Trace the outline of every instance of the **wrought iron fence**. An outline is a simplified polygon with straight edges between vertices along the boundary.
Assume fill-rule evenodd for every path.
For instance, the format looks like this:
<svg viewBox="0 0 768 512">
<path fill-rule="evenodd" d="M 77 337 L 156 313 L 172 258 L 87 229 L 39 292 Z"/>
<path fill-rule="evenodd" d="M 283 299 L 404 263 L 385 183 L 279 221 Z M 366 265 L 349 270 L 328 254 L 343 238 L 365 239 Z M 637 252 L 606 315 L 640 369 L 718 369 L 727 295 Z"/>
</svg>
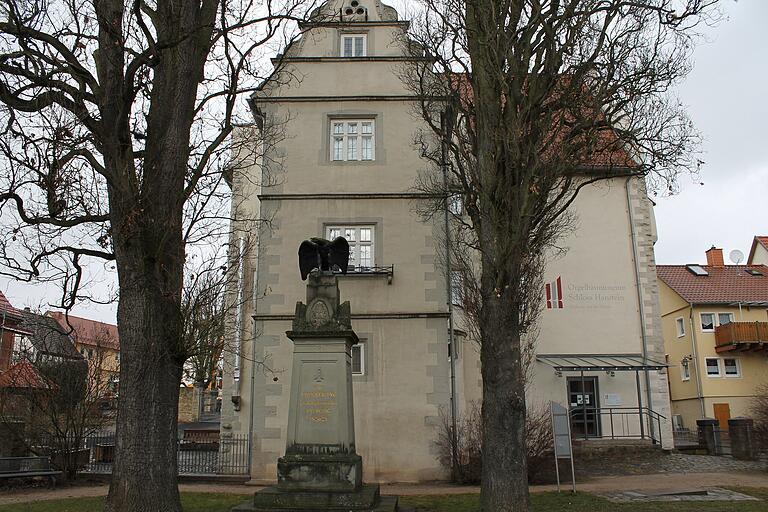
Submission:
<svg viewBox="0 0 768 512">
<path fill-rule="evenodd" d="M 673 430 L 674 446 L 679 449 L 684 449 L 686 448 L 691 449 L 699 446 L 699 435 L 698 430 L 693 430 L 681 427 Z"/>
<path fill-rule="evenodd" d="M 732 455 L 731 443 L 731 439 L 730 434 L 728 430 L 720 427 L 715 427 L 714 437 L 715 445 L 715 454 L 720 456 L 725 455 Z"/>
<path fill-rule="evenodd" d="M 218 432 L 213 433 L 187 433 L 178 439 L 177 450 L 178 474 L 183 475 L 248 475 L 248 440 L 247 435 L 231 435 L 219 436 Z M 83 448 L 87 453 L 87 461 L 81 469 L 84 473 L 107 474 L 111 473 L 115 457 L 115 438 L 114 433 L 103 433 L 89 436 L 83 441 Z"/>
</svg>

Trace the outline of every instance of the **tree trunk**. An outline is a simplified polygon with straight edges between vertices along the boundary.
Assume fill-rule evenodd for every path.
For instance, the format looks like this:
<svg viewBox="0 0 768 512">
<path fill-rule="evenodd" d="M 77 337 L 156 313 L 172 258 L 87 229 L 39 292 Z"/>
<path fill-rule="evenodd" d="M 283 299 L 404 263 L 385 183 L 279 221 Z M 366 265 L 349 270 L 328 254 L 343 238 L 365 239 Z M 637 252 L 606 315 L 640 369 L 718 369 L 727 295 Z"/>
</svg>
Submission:
<svg viewBox="0 0 768 512">
<path fill-rule="evenodd" d="M 141 265 L 124 265 L 120 273 L 120 300 L 118 310 L 118 322 L 121 345 L 120 385 L 116 439 L 116 453 L 106 510 L 110 512 L 181 511 L 177 480 L 177 421 L 179 388 L 183 365 L 178 351 L 180 336 L 179 296 L 159 284 L 155 273 L 140 269 Z M 181 281 L 181 268 L 175 272 Z"/>
<path fill-rule="evenodd" d="M 150 191 L 142 203 L 135 204 L 130 196 L 122 197 L 110 188 L 110 201 L 117 220 L 112 222 L 120 291 L 117 319 L 121 348 L 120 382 L 117 423 L 115 460 L 106 508 L 106 512 L 181 512 L 177 480 L 177 425 L 179 389 L 185 355 L 182 338 L 181 292 L 183 279 L 184 247 L 182 236 L 181 191 L 183 182 L 178 169 L 178 163 L 171 159 L 169 166 L 145 177 L 145 190 Z"/>
<path fill-rule="evenodd" d="M 483 392 L 482 411 L 482 455 L 481 510 L 489 512 L 514 512 L 527 511 L 529 506 L 525 433 L 526 410 L 524 376 L 521 354 L 521 342 L 514 319 L 517 315 L 508 300 L 503 296 L 484 299 L 482 316 L 483 320 L 481 355 Z"/>
</svg>

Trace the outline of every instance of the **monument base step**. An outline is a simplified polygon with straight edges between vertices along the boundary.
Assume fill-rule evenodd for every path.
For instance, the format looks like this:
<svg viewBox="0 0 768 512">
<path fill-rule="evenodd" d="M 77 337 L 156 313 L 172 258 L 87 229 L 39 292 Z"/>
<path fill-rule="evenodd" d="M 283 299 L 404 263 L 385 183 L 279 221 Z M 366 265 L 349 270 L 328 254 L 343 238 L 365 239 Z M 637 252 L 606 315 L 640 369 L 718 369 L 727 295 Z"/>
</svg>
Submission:
<svg viewBox="0 0 768 512">
<path fill-rule="evenodd" d="M 393 496 L 381 497 L 379 493 L 379 485 L 375 484 L 364 485 L 358 492 L 285 491 L 274 487 L 266 488 L 256 493 L 252 499 L 233 508 L 231 512 L 311 512 L 334 511 L 377 512 L 397 512 L 398 498 Z"/>
</svg>

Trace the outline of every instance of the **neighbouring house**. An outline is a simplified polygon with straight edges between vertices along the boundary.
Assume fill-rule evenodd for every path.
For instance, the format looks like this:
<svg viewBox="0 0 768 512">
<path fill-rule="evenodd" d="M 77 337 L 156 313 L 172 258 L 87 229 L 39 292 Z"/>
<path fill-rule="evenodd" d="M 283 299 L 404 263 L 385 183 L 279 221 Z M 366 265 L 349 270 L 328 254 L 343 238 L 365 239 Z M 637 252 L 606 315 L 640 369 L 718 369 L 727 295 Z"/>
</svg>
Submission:
<svg viewBox="0 0 768 512">
<path fill-rule="evenodd" d="M 657 272 L 659 283 L 664 338 L 669 367 L 670 393 L 676 429 L 696 429 L 696 419 L 704 417 L 718 418 L 722 428 L 728 428 L 727 420 L 732 417 L 748 415 L 751 399 L 760 385 L 768 382 L 765 347 L 768 343 L 768 266 L 759 263 L 752 256 L 760 253 L 753 244 L 752 254 L 747 265 L 725 265 L 722 249 L 713 247 L 706 251 L 707 264 L 669 265 L 658 265 Z M 762 244 L 757 236 L 754 243 L 765 249 Z"/>
<path fill-rule="evenodd" d="M 0 291 L 0 374 L 8 370 L 12 363 L 12 358 L 15 346 L 15 341 L 18 336 L 29 334 L 29 332 L 18 325 L 22 319 L 22 312 L 13 306 L 4 295 Z"/>
<path fill-rule="evenodd" d="M 752 244 L 747 262 L 750 265 L 768 265 L 768 236 L 755 236 Z"/>
<path fill-rule="evenodd" d="M 76 349 L 91 365 L 100 368 L 101 374 L 100 378 L 107 382 L 112 394 L 117 396 L 119 385 L 120 348 L 118 331 L 116 325 L 65 314 L 60 312 L 49 311 L 45 315 L 56 320 L 63 329 L 68 332 L 74 343 Z"/>
<path fill-rule="evenodd" d="M 21 454 L 20 441 L 42 435 L 48 435 L 57 430 L 51 427 L 51 418 L 66 415 L 57 413 L 51 415 L 50 411 L 69 411 L 66 404 L 80 400 L 87 395 L 87 366 L 82 356 L 75 348 L 71 339 L 55 319 L 25 310 L 19 312 L 20 319 L 8 370 L 0 374 L 0 437 L 17 445 L 11 452 Z"/>
<path fill-rule="evenodd" d="M 412 141 L 422 121 L 414 117 L 414 97 L 402 82 L 397 68 L 410 62 L 400 44 L 408 25 L 394 9 L 376 0 L 331 0 L 318 9 L 331 17 L 306 25 L 307 31 L 281 57 L 281 68 L 250 99 L 255 125 L 238 127 L 233 136 L 238 149 L 230 182 L 234 217 L 232 264 L 238 266 L 239 285 L 231 294 L 243 300 L 230 317 L 234 350 L 225 352 L 220 435 L 247 434 L 251 439 L 250 475 L 255 481 L 272 480 L 285 447 L 293 345 L 284 332 L 290 330 L 296 302 L 305 298 L 305 283 L 300 280 L 296 252 L 304 238 L 345 236 L 351 245 L 350 273 L 338 276 L 342 300 L 350 300 L 353 326 L 362 342 L 351 349 L 357 453 L 363 457 L 367 478 L 378 481 L 427 481 L 448 477 L 437 458 L 435 442 L 454 401 L 460 414 L 481 398 L 480 361 L 476 343 L 461 325 L 461 286 L 441 264 L 443 215 L 425 221 L 414 209 L 420 195 L 414 192 L 415 177 L 426 165 Z M 617 177 L 585 187 L 572 210 L 579 224 L 562 242 L 568 253 L 550 259 L 541 293 L 542 314 L 527 401 L 535 407 L 556 401 L 571 409 L 573 432 L 588 445 L 606 438 L 642 440 L 673 447 L 670 410 L 654 258 L 655 221 L 643 180 L 617 172 Z M 259 142 L 258 131 L 266 138 L 279 131 L 283 139 Z M 270 219 L 256 226 L 243 219 Z M 449 330 L 450 315 L 455 315 L 457 329 Z M 280 130 L 262 129 L 277 124 Z M 454 301 L 448 299 L 452 284 Z"/>
</svg>

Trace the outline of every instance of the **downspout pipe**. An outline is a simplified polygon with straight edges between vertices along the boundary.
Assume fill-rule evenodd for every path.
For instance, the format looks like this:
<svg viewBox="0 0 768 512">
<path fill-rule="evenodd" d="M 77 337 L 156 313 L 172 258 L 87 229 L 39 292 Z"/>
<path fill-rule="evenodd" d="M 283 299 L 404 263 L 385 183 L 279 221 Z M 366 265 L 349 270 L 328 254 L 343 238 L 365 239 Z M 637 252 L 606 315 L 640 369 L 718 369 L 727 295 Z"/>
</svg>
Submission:
<svg viewBox="0 0 768 512">
<path fill-rule="evenodd" d="M 441 160 L 443 176 L 443 183 L 445 195 L 443 204 L 444 214 L 445 258 L 445 270 L 448 314 L 448 325 L 449 347 L 451 426 L 452 462 L 451 466 L 452 478 L 455 482 L 458 459 L 457 448 L 457 423 L 458 409 L 456 389 L 456 347 L 454 331 L 453 309 L 451 247 L 450 242 L 450 222 L 449 215 L 450 193 L 448 185 L 448 141 L 451 136 L 451 122 L 448 109 L 441 114 L 442 139 L 441 144 Z"/>
<path fill-rule="evenodd" d="M 692 339 L 692 355 L 695 368 L 697 392 L 697 396 L 700 406 L 701 417 L 706 419 L 706 410 L 702 390 L 702 386 L 700 368 L 698 354 L 697 341 L 693 315 L 694 306 L 693 303 L 689 303 L 689 322 Z"/>
<path fill-rule="evenodd" d="M 639 308 L 642 345 L 642 353 L 644 360 L 647 360 L 648 354 L 648 341 L 645 312 L 640 275 L 640 267 L 638 250 L 636 229 L 631 200 L 631 182 L 634 177 L 630 176 L 626 178 L 625 185 L 629 224 L 630 228 L 636 285 L 636 289 Z M 653 410 L 653 405 L 649 371 L 647 369 L 643 371 L 646 390 L 646 400 L 649 410 Z M 653 436 L 654 427 L 651 421 L 649 425 L 650 432 Z"/>
</svg>

